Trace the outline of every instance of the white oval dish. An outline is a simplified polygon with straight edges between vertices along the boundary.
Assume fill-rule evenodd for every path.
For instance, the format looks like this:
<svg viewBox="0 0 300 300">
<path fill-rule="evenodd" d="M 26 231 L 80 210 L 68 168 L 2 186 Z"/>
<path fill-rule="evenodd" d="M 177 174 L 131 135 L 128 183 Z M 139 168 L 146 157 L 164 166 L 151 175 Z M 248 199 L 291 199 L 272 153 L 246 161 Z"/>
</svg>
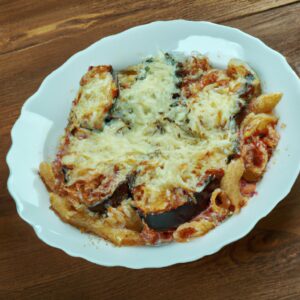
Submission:
<svg viewBox="0 0 300 300">
<path fill-rule="evenodd" d="M 156 268 L 195 260 L 207 255 L 214 253 L 224 246 L 246 235 L 260 219 L 267 215 L 289 192 L 298 175 L 300 168 L 300 84 L 299 79 L 282 55 L 267 46 L 259 40 L 236 29 L 211 23 L 174 20 L 175 21 L 156 22 L 130 29 L 116 35 L 105 38 L 73 56 L 44 80 L 37 92 L 28 99 L 22 109 L 21 113 L 12 130 L 12 145 L 7 157 L 10 174 L 8 182 L 8 188 L 17 205 L 18 214 L 27 222 L 32 225 L 39 238 L 49 245 L 62 249 L 70 255 L 81 257 L 95 263 L 106 266 L 122 266 L 132 268 Z M 233 57 L 245 60 L 257 71 L 262 81 L 264 92 L 279 91 L 285 94 L 276 111 L 280 118 L 280 124 L 286 124 L 286 128 L 278 127 L 281 137 L 278 147 L 269 164 L 267 172 L 257 188 L 258 193 L 240 213 L 232 217 L 203 237 L 187 243 L 176 243 L 155 247 L 116 247 L 96 237 L 83 233 L 69 225 L 62 222 L 49 208 L 48 194 L 37 173 L 39 162 L 53 158 L 59 138 L 66 124 L 72 101 L 75 96 L 81 77 L 90 65 L 111 64 L 116 70 L 137 62 L 146 56 L 155 54 L 159 51 L 179 51 L 189 54 L 193 51 L 198 51 L 208 56 L 214 66 L 225 67 L 229 59 Z"/>
</svg>

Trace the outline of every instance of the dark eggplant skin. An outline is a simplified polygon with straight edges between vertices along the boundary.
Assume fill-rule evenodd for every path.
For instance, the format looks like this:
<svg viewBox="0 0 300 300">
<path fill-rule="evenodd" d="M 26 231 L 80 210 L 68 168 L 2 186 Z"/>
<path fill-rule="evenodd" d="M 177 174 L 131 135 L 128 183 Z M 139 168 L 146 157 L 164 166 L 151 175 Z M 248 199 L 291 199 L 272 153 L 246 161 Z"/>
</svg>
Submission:
<svg viewBox="0 0 300 300">
<path fill-rule="evenodd" d="M 200 212 L 204 210 L 208 207 L 209 202 L 205 199 L 201 199 L 201 200 L 194 203 L 191 199 L 185 204 L 175 209 L 166 212 L 160 213 L 151 213 L 146 215 L 142 217 L 149 228 L 158 231 L 167 231 L 176 229 L 180 225 L 190 220 Z"/>
<path fill-rule="evenodd" d="M 220 179 L 215 178 L 209 183 L 203 191 L 198 193 L 194 193 L 193 197 L 189 198 L 187 202 L 183 205 L 171 210 L 165 212 L 159 213 L 150 213 L 145 215 L 141 212 L 139 212 L 140 217 L 144 220 L 148 227 L 156 231 L 163 231 L 174 230 L 180 225 L 191 220 L 194 217 L 203 211 L 209 206 L 211 193 L 220 185 Z"/>
<path fill-rule="evenodd" d="M 111 195 L 105 198 L 99 202 L 87 208 L 91 211 L 94 212 L 101 214 L 105 213 L 107 209 L 108 206 L 116 207 L 120 205 L 123 200 L 127 199 L 130 195 L 130 191 L 127 179 L 126 181 L 122 181 Z"/>
</svg>

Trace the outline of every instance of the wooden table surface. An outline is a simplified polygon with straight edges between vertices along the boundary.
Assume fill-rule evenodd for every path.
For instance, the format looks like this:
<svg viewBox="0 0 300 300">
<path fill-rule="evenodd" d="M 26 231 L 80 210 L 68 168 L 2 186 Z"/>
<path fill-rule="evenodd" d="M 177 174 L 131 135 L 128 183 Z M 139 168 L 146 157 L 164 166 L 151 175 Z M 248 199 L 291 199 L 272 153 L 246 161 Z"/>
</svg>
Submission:
<svg viewBox="0 0 300 300">
<path fill-rule="evenodd" d="M 237 242 L 227 246 L 217 253 L 192 263 L 177 265 L 161 269 L 132 270 L 120 267 L 108 268 L 95 265 L 79 258 L 74 258 L 57 249 L 52 248 L 38 239 L 30 226 L 20 219 L 13 200 L 7 190 L 6 184 L 8 173 L 5 157 L 11 143 L 10 130 L 16 119 L 25 100 L 36 91 L 44 78 L 73 54 L 105 36 L 117 33 L 130 27 L 158 20 L 178 19 L 207 20 L 239 28 L 261 39 L 273 48 L 284 54 L 291 65 L 300 74 L 300 2 L 291 0 L 193 1 L 176 0 L 172 1 L 157 0 L 153 1 L 108 1 L 68 1 L 0 0 L 0 126 L 1 137 L 0 145 L 0 299 L 75 299 L 79 298 L 86 299 L 173 299 L 300 299 L 300 182 L 299 178 L 289 195 L 265 219 L 261 220 L 247 236 Z"/>
</svg>

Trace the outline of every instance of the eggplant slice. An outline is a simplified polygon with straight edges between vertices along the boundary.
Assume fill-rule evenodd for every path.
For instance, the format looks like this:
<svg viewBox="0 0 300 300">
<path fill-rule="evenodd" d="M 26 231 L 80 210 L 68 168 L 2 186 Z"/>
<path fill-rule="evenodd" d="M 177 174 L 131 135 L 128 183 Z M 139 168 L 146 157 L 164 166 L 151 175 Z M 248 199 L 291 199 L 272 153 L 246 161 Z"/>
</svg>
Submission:
<svg viewBox="0 0 300 300">
<path fill-rule="evenodd" d="M 94 212 L 101 214 L 105 213 L 107 209 L 108 206 L 116 207 L 120 205 L 122 201 L 130 197 L 131 193 L 129 187 L 127 179 L 126 181 L 122 181 L 111 195 L 97 203 L 87 208 L 91 211 Z"/>
<path fill-rule="evenodd" d="M 210 201 L 210 197 L 213 191 L 220 186 L 220 178 L 213 178 L 210 182 L 204 189 L 203 191 L 194 193 L 193 197 L 189 198 L 188 202 L 183 205 L 171 210 L 165 212 L 159 213 L 152 213 L 145 215 L 141 212 L 138 213 L 141 217 L 150 228 L 157 231 L 163 231 L 174 230 L 180 225 L 191 220 L 194 217 L 206 209 L 209 205 Z"/>
<path fill-rule="evenodd" d="M 220 186 L 220 182 L 221 178 L 217 176 L 212 176 L 207 179 L 207 184 L 201 192 L 195 192 L 192 197 L 189 197 L 187 202 L 183 205 L 171 210 L 159 213 L 149 213 L 145 215 L 142 211 L 138 210 L 139 215 L 150 228 L 156 231 L 161 232 L 172 230 L 174 230 L 180 225 L 191 220 L 194 217 L 209 207 L 210 198 L 213 191 Z M 126 180 L 121 182 L 111 195 L 92 206 L 88 207 L 90 211 L 102 214 L 106 212 L 108 207 L 118 207 L 122 201 L 131 197 L 132 197 L 130 189 L 134 176 L 127 176 Z"/>
</svg>

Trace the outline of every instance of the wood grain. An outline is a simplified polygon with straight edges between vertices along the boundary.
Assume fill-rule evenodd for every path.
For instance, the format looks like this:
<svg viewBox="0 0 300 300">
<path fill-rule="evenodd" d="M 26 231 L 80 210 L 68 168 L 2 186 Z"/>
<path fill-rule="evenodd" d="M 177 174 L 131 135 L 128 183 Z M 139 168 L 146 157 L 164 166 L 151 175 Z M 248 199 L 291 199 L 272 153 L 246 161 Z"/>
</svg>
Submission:
<svg viewBox="0 0 300 300">
<path fill-rule="evenodd" d="M 0 4 L 0 11 L 2 12 L 0 17 L 1 31 L 3 36 L 0 43 L 1 49 L 0 53 L 5 53 L 30 47 L 43 43 L 47 43 L 53 39 L 74 35 L 82 37 L 86 32 L 96 28 L 100 35 L 96 36 L 96 40 L 104 36 L 142 23 L 146 23 L 160 19 L 172 19 L 185 18 L 194 20 L 203 19 L 208 19 L 217 22 L 221 22 L 230 19 L 263 11 L 295 2 L 292 0 L 262 1 L 248 0 L 236 1 L 232 0 L 228 1 L 189 1 L 183 2 L 182 0 L 164 1 L 159 0 L 149 1 L 90 1 L 88 5 L 82 1 L 48 1 L 45 3 L 41 1 L 35 1 L 34 5 L 29 1 L 24 1 L 9 2 Z"/>
<path fill-rule="evenodd" d="M 0 5 L 0 101 L 1 105 L 0 116 L 0 198 L 0 299 L 91 299 L 95 298 L 110 299 L 190 299 L 300 299 L 300 190 L 300 178 L 296 183 L 288 197 L 276 207 L 271 214 L 257 224 L 250 234 L 213 255 L 192 263 L 178 265 L 162 269 L 132 270 L 121 268 L 106 268 L 94 265 L 79 258 L 73 258 L 56 249 L 49 247 L 38 239 L 29 225 L 18 217 L 14 203 L 6 188 L 8 174 L 5 157 L 10 145 L 10 130 L 17 117 L 24 102 L 38 87 L 45 76 L 62 64 L 68 57 L 104 36 L 116 33 L 132 26 L 160 19 L 185 18 L 195 20 L 210 20 L 239 28 L 260 38 L 269 45 L 284 54 L 292 66 L 300 72 L 300 3 L 296 1 L 256 1 L 252 0 L 232 1 L 127 1 L 9 1 L 1 0 Z"/>
</svg>

